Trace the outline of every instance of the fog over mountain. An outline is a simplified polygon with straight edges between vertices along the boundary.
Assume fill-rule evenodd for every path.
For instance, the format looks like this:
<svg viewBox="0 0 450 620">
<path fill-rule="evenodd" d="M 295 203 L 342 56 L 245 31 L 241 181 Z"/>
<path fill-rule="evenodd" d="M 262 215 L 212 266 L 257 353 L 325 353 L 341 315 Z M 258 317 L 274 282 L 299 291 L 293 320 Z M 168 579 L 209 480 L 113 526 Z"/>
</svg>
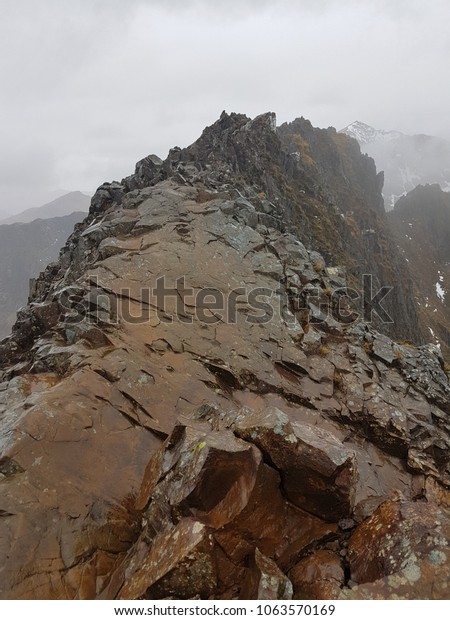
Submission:
<svg viewBox="0 0 450 620">
<path fill-rule="evenodd" d="M 422 134 L 408 135 L 398 131 L 378 130 L 360 121 L 356 121 L 346 127 L 341 131 L 357 140 L 363 152 L 374 158 L 378 169 L 384 171 L 384 187 L 383 192 L 386 210 L 392 209 L 398 199 L 419 185 L 434 184 L 439 184 L 442 190 L 446 191 L 450 190 L 450 142 L 441 138 Z"/>
<path fill-rule="evenodd" d="M 0 143 L 0 211 L 12 213 L 56 199 L 55 188 L 95 190 L 101 179 L 118 179 L 151 150 L 163 158 L 173 145 L 186 146 L 221 113 L 244 110 L 252 117 L 269 109 L 276 110 L 279 124 L 304 114 L 315 126 L 343 128 L 355 119 L 363 119 L 372 127 L 394 128 L 407 134 L 428 134 L 450 139 L 450 90 L 444 77 L 448 70 L 448 31 L 450 3 L 436 0 L 425 6 L 419 0 L 392 2 L 309 0 L 235 0 L 221 1 L 193 0 L 166 2 L 155 0 L 78 0 L 74 4 L 64 0 L 2 0 L 0 27 L 1 138 Z"/>
<path fill-rule="evenodd" d="M 71 214 L 75 212 L 87 212 L 89 208 L 90 196 L 79 191 L 74 191 L 59 197 L 52 201 L 39 207 L 30 208 L 9 217 L 0 220 L 0 225 L 19 223 L 26 223 L 31 222 L 37 219 L 45 219 L 55 217 L 60 217 Z"/>
<path fill-rule="evenodd" d="M 89 208 L 90 196 L 75 190 L 39 207 L 34 207 L 0 220 L 0 340 L 8 335 L 15 320 L 17 311 L 27 302 L 30 279 L 36 277 L 49 263 L 57 258 L 60 250 L 73 230 L 75 224 L 83 219 Z"/>
<path fill-rule="evenodd" d="M 37 219 L 27 223 L 0 224 L 0 340 L 8 335 L 15 320 L 18 309 L 26 304 L 29 292 L 29 282 L 31 278 L 35 278 L 52 261 L 57 259 L 60 249 L 64 244 L 67 238 L 72 232 L 76 223 L 81 221 L 85 215 L 83 211 L 76 212 L 46 219 Z"/>
</svg>

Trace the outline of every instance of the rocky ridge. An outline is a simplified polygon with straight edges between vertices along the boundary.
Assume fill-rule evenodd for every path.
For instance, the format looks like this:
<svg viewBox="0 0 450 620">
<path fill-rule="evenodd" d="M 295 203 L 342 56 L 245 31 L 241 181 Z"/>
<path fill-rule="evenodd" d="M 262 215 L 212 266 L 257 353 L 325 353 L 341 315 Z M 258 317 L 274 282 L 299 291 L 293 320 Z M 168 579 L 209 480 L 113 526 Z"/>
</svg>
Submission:
<svg viewBox="0 0 450 620">
<path fill-rule="evenodd" d="M 345 294 L 345 272 L 298 240 L 302 224 L 307 238 L 314 235 L 314 214 L 332 212 L 331 221 L 344 221 L 331 203 L 333 168 L 308 153 L 284 149 L 271 113 L 254 119 L 224 114 L 191 148 L 172 150 L 164 163 L 153 155 L 137 164 L 136 173 L 119 183 L 103 184 L 93 198 L 89 216 L 75 231 L 59 257 L 34 283 L 29 304 L 19 315 L 11 338 L 1 342 L 0 425 L 0 593 L 3 598 L 413 598 L 445 597 L 449 574 L 450 384 L 437 348 L 401 346 L 358 319 Z M 164 298 L 152 295 L 161 275 L 170 293 Z M 361 168 L 372 165 L 362 157 Z"/>
</svg>

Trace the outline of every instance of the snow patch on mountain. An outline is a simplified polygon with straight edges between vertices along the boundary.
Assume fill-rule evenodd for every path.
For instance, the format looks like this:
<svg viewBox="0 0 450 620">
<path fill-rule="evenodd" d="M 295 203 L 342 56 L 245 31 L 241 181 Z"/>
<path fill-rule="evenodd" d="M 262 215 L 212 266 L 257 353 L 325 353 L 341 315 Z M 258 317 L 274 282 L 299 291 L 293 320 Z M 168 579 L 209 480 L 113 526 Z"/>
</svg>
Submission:
<svg viewBox="0 0 450 620">
<path fill-rule="evenodd" d="M 444 303 L 445 302 L 445 298 L 446 292 L 443 287 L 443 283 L 444 279 L 443 276 L 439 270 L 438 275 L 438 281 L 435 286 L 436 288 L 436 293 L 439 300 Z"/>
</svg>

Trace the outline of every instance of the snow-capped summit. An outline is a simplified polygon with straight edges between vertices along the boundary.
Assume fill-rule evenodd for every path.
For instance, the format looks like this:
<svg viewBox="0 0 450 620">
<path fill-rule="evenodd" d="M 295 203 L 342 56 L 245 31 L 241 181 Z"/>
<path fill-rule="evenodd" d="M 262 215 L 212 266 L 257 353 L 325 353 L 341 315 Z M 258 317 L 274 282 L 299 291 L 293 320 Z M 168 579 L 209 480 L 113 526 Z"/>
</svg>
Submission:
<svg viewBox="0 0 450 620">
<path fill-rule="evenodd" d="M 370 143 L 376 140 L 381 132 L 367 124 L 357 120 L 341 130 L 341 133 L 345 133 L 351 137 L 357 140 L 360 145 Z"/>
<path fill-rule="evenodd" d="M 401 132 L 395 131 L 391 131 L 380 129 L 376 129 L 366 123 L 359 121 L 355 121 L 339 132 L 344 133 L 357 140 L 360 145 L 372 143 L 381 140 L 390 140 L 397 139 L 404 136 Z"/>
</svg>

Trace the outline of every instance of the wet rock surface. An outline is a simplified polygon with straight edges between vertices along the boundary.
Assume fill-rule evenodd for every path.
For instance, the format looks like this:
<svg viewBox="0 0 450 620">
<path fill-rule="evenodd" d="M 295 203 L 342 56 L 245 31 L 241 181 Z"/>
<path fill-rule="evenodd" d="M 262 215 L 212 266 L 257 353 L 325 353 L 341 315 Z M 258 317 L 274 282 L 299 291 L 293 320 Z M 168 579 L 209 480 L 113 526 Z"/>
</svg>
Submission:
<svg viewBox="0 0 450 620">
<path fill-rule="evenodd" d="M 345 579 L 342 557 L 333 551 L 325 549 L 321 549 L 310 554 L 305 557 L 292 568 L 289 575 L 294 587 L 294 599 L 334 599 L 339 598 Z"/>
<path fill-rule="evenodd" d="M 262 600 L 291 600 L 293 592 L 292 584 L 289 580 L 280 570 L 275 563 L 261 554 L 256 547 L 255 553 L 251 560 L 249 569 L 241 591 L 241 598 L 245 600 L 253 599 Z"/>
<path fill-rule="evenodd" d="M 447 540 L 450 476 L 449 382 L 442 360 L 433 348 L 401 346 L 362 322 L 338 320 L 339 297 L 332 293 L 343 277 L 341 269 L 328 268 L 322 255 L 304 246 L 270 196 L 269 154 L 276 148 L 283 157 L 272 114 L 251 121 L 239 115 L 225 115 L 188 150 L 173 150 L 164 164 L 153 158 L 139 163 L 135 177 L 100 187 L 88 218 L 69 240 L 58 261 L 35 282 L 28 306 L 20 313 L 11 338 L 0 343 L 0 595 L 4 598 L 301 598 L 389 598 L 397 579 L 396 597 L 437 596 L 448 573 Z M 419 568 L 425 580 L 421 591 L 407 577 Z M 164 276 L 165 295 L 156 294 Z M 264 179 L 263 188 L 251 179 Z"/>
<path fill-rule="evenodd" d="M 449 513 L 442 510 L 433 504 L 422 502 L 387 501 L 381 505 L 373 515 L 355 531 L 349 542 L 348 551 L 351 573 L 357 583 L 363 584 L 341 593 L 341 598 L 366 598 L 447 599 L 449 578 L 449 546 L 450 526 Z M 364 561 L 360 552 L 364 550 Z"/>
</svg>

